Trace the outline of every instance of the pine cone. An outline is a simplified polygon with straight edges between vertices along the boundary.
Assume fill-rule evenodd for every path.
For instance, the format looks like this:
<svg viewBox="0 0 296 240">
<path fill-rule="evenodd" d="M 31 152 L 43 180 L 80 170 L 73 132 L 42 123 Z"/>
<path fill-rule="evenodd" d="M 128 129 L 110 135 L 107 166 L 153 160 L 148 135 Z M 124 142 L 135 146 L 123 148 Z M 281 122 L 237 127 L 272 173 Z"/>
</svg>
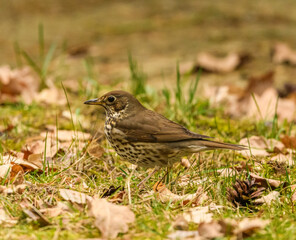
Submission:
<svg viewBox="0 0 296 240">
<path fill-rule="evenodd" d="M 247 206 L 252 204 L 252 201 L 259 197 L 263 192 L 266 189 L 263 187 L 261 187 L 261 185 L 257 183 L 255 183 L 255 178 L 250 178 L 252 179 L 244 180 L 246 181 L 236 180 L 236 181 L 232 188 L 227 188 L 227 197 L 230 202 L 235 206 Z"/>
</svg>

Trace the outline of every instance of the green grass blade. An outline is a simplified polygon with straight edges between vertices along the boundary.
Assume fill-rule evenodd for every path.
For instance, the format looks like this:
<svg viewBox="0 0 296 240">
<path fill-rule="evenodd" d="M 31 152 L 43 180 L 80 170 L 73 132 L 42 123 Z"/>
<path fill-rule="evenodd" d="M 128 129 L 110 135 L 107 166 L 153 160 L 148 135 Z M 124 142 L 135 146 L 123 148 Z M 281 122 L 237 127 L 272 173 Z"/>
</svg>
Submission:
<svg viewBox="0 0 296 240">
<path fill-rule="evenodd" d="M 45 78 L 47 74 L 49 65 L 53 58 L 54 53 L 56 48 L 56 45 L 54 44 L 52 44 L 44 60 L 42 68 L 42 77 Z"/>
<path fill-rule="evenodd" d="M 39 76 L 43 75 L 42 74 L 42 72 L 40 68 L 32 58 L 28 55 L 26 51 L 22 50 L 22 54 L 25 59 L 26 60 L 28 65 L 30 65 Z"/>
</svg>

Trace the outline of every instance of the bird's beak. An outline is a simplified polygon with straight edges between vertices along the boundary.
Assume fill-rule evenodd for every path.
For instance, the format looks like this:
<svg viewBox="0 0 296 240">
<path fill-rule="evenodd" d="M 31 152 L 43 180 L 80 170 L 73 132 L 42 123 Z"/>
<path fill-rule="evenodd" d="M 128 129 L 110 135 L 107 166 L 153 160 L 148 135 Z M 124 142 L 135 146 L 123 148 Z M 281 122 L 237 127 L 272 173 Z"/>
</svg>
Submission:
<svg viewBox="0 0 296 240">
<path fill-rule="evenodd" d="M 100 100 L 101 99 L 95 98 L 97 99 L 92 99 L 84 102 L 84 104 L 91 105 L 101 105 L 102 104 Z"/>
</svg>

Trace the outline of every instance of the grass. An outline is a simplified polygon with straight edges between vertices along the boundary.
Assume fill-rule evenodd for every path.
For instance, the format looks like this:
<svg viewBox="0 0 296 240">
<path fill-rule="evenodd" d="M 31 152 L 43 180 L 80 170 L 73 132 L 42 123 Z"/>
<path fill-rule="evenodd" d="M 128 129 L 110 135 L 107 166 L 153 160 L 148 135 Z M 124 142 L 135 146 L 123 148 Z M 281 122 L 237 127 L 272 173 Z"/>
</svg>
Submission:
<svg viewBox="0 0 296 240">
<path fill-rule="evenodd" d="M 29 188 L 22 194 L 12 194 L 0 197 L 2 205 L 10 215 L 20 219 L 17 225 L 12 228 L 1 228 L 0 233 L 3 239 L 16 239 L 21 237 L 25 239 L 72 239 L 100 237 L 100 233 L 92 224 L 92 219 L 87 216 L 87 207 L 74 205 L 67 203 L 72 209 L 70 215 L 49 218 L 51 225 L 44 227 L 40 227 L 37 222 L 30 222 L 23 214 L 19 203 L 25 199 L 38 208 L 42 208 L 42 203 L 52 207 L 61 199 L 58 193 L 60 188 L 68 188 L 79 191 L 85 192 L 90 195 L 101 194 L 112 185 L 116 187 L 124 187 L 131 171 L 130 164 L 123 162 L 112 152 L 105 152 L 100 160 L 95 159 L 82 152 L 74 156 L 73 162 L 82 157 L 82 161 L 77 165 L 73 165 L 65 169 L 61 166 L 58 172 L 45 171 L 41 174 L 37 172 L 32 172 L 25 175 L 26 181 L 30 182 Z M 234 183 L 235 177 L 222 177 L 216 173 L 218 169 L 240 166 L 246 160 L 238 154 L 227 151 L 202 152 L 190 159 L 198 163 L 192 168 L 186 169 L 178 163 L 170 173 L 170 180 L 187 175 L 192 183 L 181 187 L 177 184 L 172 183 L 169 187 L 175 194 L 195 193 L 199 185 L 194 182 L 199 179 L 208 178 L 202 185 L 203 189 L 207 189 L 210 200 L 226 207 L 213 216 L 217 219 L 226 218 L 239 219 L 246 217 L 259 217 L 272 220 L 265 230 L 255 235 L 249 239 L 287 239 L 295 234 L 295 225 L 294 205 L 289 199 L 289 194 L 283 194 L 284 201 L 275 202 L 269 207 L 262 206 L 256 211 L 250 212 L 249 208 L 233 209 L 226 197 L 227 188 Z M 130 60 L 131 75 L 138 81 L 131 81 L 131 89 L 139 89 L 135 94 L 139 93 L 144 104 L 155 105 L 165 101 L 166 105 L 162 112 L 168 117 L 196 130 L 197 125 L 199 132 L 231 142 L 236 142 L 244 136 L 267 134 L 265 136 L 276 137 L 279 131 L 289 133 L 290 125 L 278 123 L 262 129 L 260 123 L 243 120 L 232 120 L 225 115 L 222 109 L 211 109 L 207 101 L 202 100 L 196 97 L 196 90 L 198 86 L 199 77 L 183 80 L 177 67 L 176 87 L 172 89 L 165 88 L 161 91 L 164 97 L 150 97 L 146 91 L 147 87 L 143 78 L 144 74 L 137 72 L 134 63 Z M 150 179 L 143 190 L 137 189 L 136 186 L 148 173 L 138 168 L 131 179 L 132 195 L 132 202 L 130 206 L 136 215 L 136 221 L 125 236 L 134 239 L 164 239 L 172 230 L 172 223 L 177 215 L 190 208 L 190 206 L 180 206 L 180 202 L 169 202 L 163 203 L 154 195 L 148 201 L 142 197 L 151 190 L 154 183 L 163 177 L 164 171 L 158 173 Z M 67 120 L 59 117 L 65 109 L 47 105 L 46 113 L 37 102 L 29 106 L 22 104 L 9 104 L 1 107 L 1 121 L 4 126 L 14 123 L 15 127 L 11 132 L 1 135 L 2 151 L 11 150 L 19 151 L 28 137 L 38 134 L 48 124 L 58 125 L 60 129 L 69 128 L 74 130 L 82 127 L 71 119 Z M 103 124 L 103 116 L 98 118 L 96 109 L 91 110 L 86 107 L 81 107 L 83 100 L 82 88 L 75 94 L 64 88 L 68 101 L 68 110 L 75 112 L 79 108 L 82 114 L 91 122 L 97 121 L 99 125 Z M 258 171 L 261 176 L 295 182 L 296 167 L 286 168 L 286 175 L 277 175 L 269 164 L 262 164 Z M 253 168 L 259 169 L 254 160 L 247 163 Z M 114 165 L 108 167 L 104 162 L 108 162 L 111 157 L 114 161 Z M 91 75 L 89 70 L 88 77 L 83 80 L 90 84 Z M 188 230 L 195 230 L 197 225 L 191 224 Z M 101 143 L 105 149 L 109 148 L 105 140 Z M 122 205 L 128 205 L 128 199 L 124 197 Z M 185 81 L 191 86 L 187 91 L 184 86 Z M 93 132 L 94 128 L 90 125 L 85 130 Z M 97 91 L 104 91 L 105 86 L 101 86 Z M 117 239 L 121 239 L 124 235 L 119 235 Z M 62 160 L 66 153 L 61 153 Z M 157 103 L 147 103 L 152 100 Z M 69 102 L 76 98 L 76 102 Z M 114 170 L 108 171 L 110 167 Z M 89 113 L 94 110 L 94 114 Z M 86 190 L 84 184 L 88 186 Z"/>
<path fill-rule="evenodd" d="M 277 3 L 272 12 L 266 10 L 271 6 L 270 1 L 263 0 L 259 10 L 242 20 L 246 9 L 259 9 L 248 1 L 236 5 L 234 11 L 229 11 L 224 1 L 211 6 L 201 2 L 196 8 L 198 12 L 187 11 L 192 8 L 190 1 L 182 5 L 183 11 L 176 16 L 180 19 L 172 19 L 169 12 L 164 13 L 156 2 L 149 3 L 159 14 L 152 15 L 149 8 L 140 9 L 141 14 L 133 16 L 134 23 L 142 15 L 141 24 L 134 26 L 126 22 L 118 25 L 108 21 L 113 18 L 101 15 L 99 11 L 111 13 L 117 17 L 125 14 L 112 4 L 98 8 L 85 6 L 85 11 L 76 12 L 77 18 L 71 20 L 69 25 L 66 14 L 46 22 L 56 21 L 71 32 L 56 33 L 57 29 L 46 26 L 46 35 L 54 44 L 47 44 L 44 32 L 43 25 L 39 25 L 37 45 L 35 31 L 21 32 L 20 35 L 30 40 L 15 44 L 15 56 L 8 55 L 8 48 L 3 49 L 5 62 L 16 57 L 17 66 L 30 65 L 39 78 L 41 88 L 46 87 L 46 78 L 51 77 L 58 88 L 62 88 L 60 80 L 71 79 L 71 85 L 77 82 L 77 87 L 70 86 L 63 82 L 64 89 L 67 94 L 68 106 L 50 106 L 35 102 L 30 105 L 19 103 L 4 104 L 0 106 L 0 129 L 13 125 L 13 129 L 7 132 L 0 130 L 0 156 L 11 150 L 20 152 L 29 137 L 37 136 L 49 125 L 55 125 L 58 129 L 81 130 L 94 134 L 97 129 L 101 129 L 104 121 L 103 110 L 82 105 L 84 101 L 99 96 L 103 93 L 115 88 L 124 88 L 138 97 L 145 106 L 156 111 L 196 132 L 211 136 L 218 140 L 236 143 L 242 138 L 256 135 L 278 139 L 281 133 L 291 135 L 295 129 L 294 124 L 287 122 L 279 123 L 276 115 L 271 123 L 262 119 L 256 122 L 246 119 L 233 119 L 224 113 L 223 108 L 212 108 L 208 100 L 198 97 L 199 84 L 210 79 L 211 75 L 200 73 L 196 76 L 181 76 L 178 64 L 169 68 L 170 74 L 164 73 L 164 78 L 170 78 L 169 82 L 161 85 L 157 73 L 144 72 L 142 66 L 146 66 L 151 56 L 158 56 L 160 51 L 151 41 L 145 42 L 152 53 L 144 60 L 131 54 L 126 61 L 126 42 L 153 32 L 156 40 L 169 42 L 168 37 L 173 41 L 164 45 L 162 50 L 168 59 L 174 59 L 178 56 L 175 46 L 188 57 L 204 49 L 229 51 L 230 45 L 238 48 L 248 46 L 256 52 L 254 61 L 239 73 L 243 75 L 250 72 L 270 68 L 270 64 L 262 60 L 267 48 L 261 49 L 265 39 L 273 41 L 283 38 L 292 44 L 295 42 L 295 33 L 287 30 L 295 25 L 294 14 L 286 14 L 286 5 Z M 23 194 L 0 194 L 0 204 L 10 216 L 20 220 L 14 227 L 1 227 L 0 232 L 1 239 L 71 239 L 100 238 L 100 233 L 93 225 L 93 219 L 87 216 L 87 207 L 65 202 L 71 209 L 69 214 L 49 218 L 51 225 L 43 227 L 24 215 L 20 203 L 26 201 L 40 209 L 53 206 L 62 200 L 58 189 L 67 188 L 93 195 L 102 195 L 110 186 L 125 187 L 129 175 L 132 171 L 131 165 L 120 160 L 104 139 L 100 144 L 105 150 L 100 159 L 95 159 L 82 150 L 77 150 L 70 158 L 70 167 L 63 166 L 69 157 L 69 151 L 59 152 L 55 159 L 59 164 L 56 171 L 32 172 L 25 174 L 25 180 L 30 184 Z M 272 221 L 263 231 L 257 233 L 248 239 L 294 239 L 296 226 L 294 203 L 290 202 L 291 192 L 282 190 L 280 202 L 274 202 L 268 207 L 263 205 L 253 212 L 248 208 L 233 208 L 226 198 L 227 190 L 235 181 L 235 177 L 221 177 L 216 171 L 220 169 L 240 167 L 247 163 L 249 167 L 262 176 L 295 183 L 296 170 L 295 166 L 278 169 L 269 163 L 267 158 L 256 158 L 246 159 L 239 154 L 228 151 L 213 151 L 196 154 L 189 160 L 197 163 L 193 168 L 187 169 L 177 163 L 169 174 L 172 180 L 186 175 L 191 183 L 182 187 L 176 183 L 172 183 L 167 187 L 173 192 L 179 195 L 196 192 L 199 186 L 197 180 L 208 178 L 200 184 L 205 189 L 212 202 L 226 207 L 213 215 L 215 219 L 231 218 L 258 217 Z M 131 179 L 132 201 L 130 207 L 136 215 L 136 222 L 131 225 L 128 233 L 119 235 L 117 239 L 163 239 L 174 230 L 172 226 L 175 217 L 191 207 L 187 206 L 180 206 L 180 202 L 170 202 L 162 203 L 154 194 L 148 201 L 144 196 L 150 192 L 155 182 L 163 178 L 165 170 L 159 172 L 148 181 L 144 189 L 140 190 L 136 186 L 149 173 L 142 169 L 137 169 Z M 118 54 L 112 52 L 112 64 L 108 65 L 112 70 L 105 71 L 105 61 L 110 62 L 108 48 L 103 49 L 89 57 L 76 59 L 69 63 L 63 48 L 55 36 L 64 38 L 69 33 L 69 45 L 74 45 L 86 39 L 86 45 L 94 42 L 102 44 L 111 41 L 125 51 L 118 50 Z M 125 68 L 129 65 L 130 82 L 115 73 L 120 66 L 116 65 L 118 59 L 125 59 Z M 19 9 L 14 9 L 24 15 L 26 25 L 31 26 L 36 20 Z M 79 25 L 91 27 L 96 32 L 88 33 L 68 26 Z M 143 41 L 132 41 L 134 49 L 142 50 Z M 108 27 L 98 28 L 94 27 L 94 20 Z M 63 111 L 71 111 L 71 119 L 63 117 Z M 286 72 L 293 76 L 294 69 L 285 67 Z M 196 230 L 197 224 L 189 224 L 189 230 Z M 127 196 L 120 205 L 129 205 Z M 3 42 L 12 41 L 13 32 Z M 83 117 L 81 121 L 74 121 L 74 117 Z M 97 65 L 104 65 L 101 71 L 97 69 Z M 231 79 L 242 79 L 236 76 L 230 75 Z M 107 71 L 108 76 L 107 80 L 102 80 Z M 11 185 L 1 180 L 3 186 Z M 171 6 L 175 12 L 179 6 Z M 89 15 L 95 19 L 90 21 Z M 238 27 L 232 22 L 238 22 Z M 152 24 L 153 19 L 158 20 Z M 280 32 L 273 30 L 279 28 Z M 237 177 L 243 179 L 243 175 Z"/>
</svg>

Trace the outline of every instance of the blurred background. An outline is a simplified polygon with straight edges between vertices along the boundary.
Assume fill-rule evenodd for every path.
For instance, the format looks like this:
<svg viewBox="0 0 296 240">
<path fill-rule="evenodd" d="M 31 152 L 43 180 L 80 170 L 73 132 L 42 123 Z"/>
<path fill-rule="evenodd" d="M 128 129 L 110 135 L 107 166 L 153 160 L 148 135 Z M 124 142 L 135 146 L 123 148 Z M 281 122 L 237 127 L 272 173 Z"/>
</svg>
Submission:
<svg viewBox="0 0 296 240">
<path fill-rule="evenodd" d="M 17 53 L 23 51 L 29 54 L 32 59 L 39 58 L 40 40 L 38 36 L 38 29 L 43 28 L 45 49 L 49 49 L 51 45 L 55 44 L 55 57 L 63 55 L 64 65 L 58 71 L 64 71 L 63 78 L 70 79 L 76 79 L 86 74 L 86 69 L 82 63 L 86 58 L 92 65 L 92 70 L 101 83 L 115 83 L 126 79 L 130 75 L 128 67 L 129 66 L 128 55 L 131 54 L 148 76 L 148 83 L 152 85 L 158 85 L 160 80 L 165 82 L 175 79 L 176 70 L 176 63 L 179 62 L 181 71 L 186 71 L 194 65 L 200 52 L 210 52 L 220 56 L 224 56 L 232 52 L 248 55 L 251 60 L 246 62 L 239 71 L 231 71 L 226 74 L 217 74 L 203 75 L 204 79 L 218 83 L 243 80 L 252 75 L 261 74 L 271 69 L 276 71 L 275 80 L 277 84 L 291 81 L 295 81 L 295 68 L 283 69 L 274 65 L 270 56 L 272 49 L 277 42 L 283 42 L 295 48 L 296 36 L 296 2 L 291 0 L 282 1 L 268 0 L 253 1 L 245 0 L 235 2 L 227 0 L 213 1 L 202 0 L 198 1 L 192 0 L 181 1 L 173 0 L 155 1 L 134 0 L 126 1 L 88 0 L 81 1 L 75 0 L 0 0 L 0 44 L 1 48 L 0 63 L 16 66 L 23 60 Z"/>
</svg>

